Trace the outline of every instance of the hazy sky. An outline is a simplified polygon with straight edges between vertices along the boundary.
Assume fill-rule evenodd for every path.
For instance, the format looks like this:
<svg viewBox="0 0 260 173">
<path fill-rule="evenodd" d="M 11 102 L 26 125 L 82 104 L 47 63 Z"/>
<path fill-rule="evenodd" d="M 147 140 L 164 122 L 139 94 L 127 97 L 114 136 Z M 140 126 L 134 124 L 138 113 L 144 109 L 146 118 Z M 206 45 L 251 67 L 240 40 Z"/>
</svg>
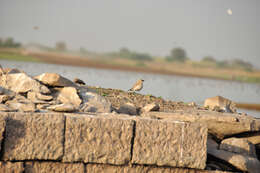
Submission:
<svg viewBox="0 0 260 173">
<path fill-rule="evenodd" d="M 153 55 L 166 56 L 173 47 L 181 46 L 186 49 L 188 56 L 192 59 L 198 60 L 207 55 L 211 55 L 218 59 L 223 59 L 240 58 L 251 62 L 260 68 L 260 0 L 72 0 L 0 0 L 0 37 L 6 37 L 11 36 L 23 43 L 34 42 L 38 42 L 45 45 L 54 46 L 56 41 L 65 41 L 70 49 L 77 49 L 83 47 L 89 50 L 102 52 L 118 50 L 121 47 L 127 47 L 131 50 L 143 52 L 147 52 Z M 234 13 L 230 16 L 227 12 L 229 8 Z M 33 29 L 34 26 L 39 26 L 38 30 Z"/>
</svg>

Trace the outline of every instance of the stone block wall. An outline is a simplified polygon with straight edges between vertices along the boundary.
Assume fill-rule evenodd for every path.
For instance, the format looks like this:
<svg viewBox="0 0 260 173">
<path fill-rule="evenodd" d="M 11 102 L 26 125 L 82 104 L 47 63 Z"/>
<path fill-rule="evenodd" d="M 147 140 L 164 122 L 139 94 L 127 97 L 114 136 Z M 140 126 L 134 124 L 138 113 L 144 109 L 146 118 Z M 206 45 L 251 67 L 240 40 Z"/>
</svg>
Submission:
<svg viewBox="0 0 260 173">
<path fill-rule="evenodd" d="M 170 173 L 203 172 L 206 164 L 207 149 L 206 145 L 207 139 L 207 127 L 198 123 L 189 123 L 177 121 L 171 121 L 155 120 L 144 118 L 108 114 L 104 115 L 71 114 L 53 113 L 0 113 L 0 172 L 24 172 L 28 173 L 41 172 L 80 172 L 84 173 L 89 172 L 145 172 L 149 173 L 158 172 Z"/>
</svg>

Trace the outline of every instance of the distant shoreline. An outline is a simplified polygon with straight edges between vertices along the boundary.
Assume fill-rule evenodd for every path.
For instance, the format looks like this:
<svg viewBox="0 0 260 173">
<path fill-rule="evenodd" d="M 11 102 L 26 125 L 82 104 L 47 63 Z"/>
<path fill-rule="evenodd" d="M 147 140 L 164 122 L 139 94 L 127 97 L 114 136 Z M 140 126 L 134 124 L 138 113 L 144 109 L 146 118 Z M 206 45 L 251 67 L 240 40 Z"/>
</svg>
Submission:
<svg viewBox="0 0 260 173">
<path fill-rule="evenodd" d="M 100 69 L 118 70 L 125 71 L 129 71 L 147 73 L 153 74 L 170 75 L 174 75 L 186 77 L 206 78 L 207 79 L 220 80 L 241 82 L 254 83 L 260 83 L 260 71 L 254 72 L 248 72 L 240 71 L 225 69 L 197 68 L 191 65 L 187 64 L 171 64 L 167 62 L 142 62 L 126 60 L 121 58 L 116 59 L 83 57 L 76 55 L 70 55 L 62 53 L 52 52 L 30 51 L 19 49 L 0 49 L 0 53 L 14 53 L 17 55 L 16 59 L 31 61 L 43 62 L 53 64 L 58 64 L 75 66 L 82 67 L 88 67 Z"/>
</svg>

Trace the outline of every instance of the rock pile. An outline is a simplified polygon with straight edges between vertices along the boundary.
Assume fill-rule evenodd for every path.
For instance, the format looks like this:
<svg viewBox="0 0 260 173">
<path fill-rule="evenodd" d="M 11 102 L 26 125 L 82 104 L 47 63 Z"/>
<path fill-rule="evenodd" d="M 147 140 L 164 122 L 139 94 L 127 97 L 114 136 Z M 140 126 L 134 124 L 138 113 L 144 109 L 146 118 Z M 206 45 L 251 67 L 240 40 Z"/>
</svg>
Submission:
<svg viewBox="0 0 260 173">
<path fill-rule="evenodd" d="M 38 76 L 32 77 L 23 72 L 16 70 L 11 70 L 12 73 L 2 73 L 0 83 L 0 111 L 9 112 L 52 112 L 50 111 L 60 112 L 111 112 L 112 110 L 111 104 L 108 100 L 94 92 L 90 91 L 86 86 L 79 86 L 73 82 L 65 78 L 58 74 L 52 73 L 45 73 Z"/>
<path fill-rule="evenodd" d="M 45 73 L 38 76 L 32 77 L 21 71 L 16 69 L 0 69 L 0 112 L 35 112 L 46 113 L 59 112 L 82 113 L 109 113 L 113 112 L 112 115 L 123 114 L 131 115 L 134 119 L 136 115 L 140 115 L 144 119 L 171 122 L 197 122 L 206 126 L 208 130 L 207 151 L 207 163 L 205 169 L 210 170 L 235 171 L 246 171 L 252 173 L 260 172 L 260 120 L 250 116 L 241 115 L 236 112 L 231 101 L 219 96 L 206 100 L 205 105 L 212 110 L 205 109 L 193 104 L 181 107 L 179 103 L 167 102 L 161 99 L 160 102 L 156 102 L 154 97 L 138 95 L 136 98 L 135 95 L 117 91 L 111 98 L 106 94 L 102 94 L 90 87 L 84 85 L 84 82 L 78 79 L 73 82 L 58 74 L 52 73 Z M 147 124 L 141 128 L 147 128 L 147 131 L 151 131 L 150 136 L 156 135 L 152 132 L 157 128 L 152 124 Z M 137 160 L 145 158 L 138 158 L 133 152 L 131 158 Z M 158 134 L 156 138 L 161 138 L 159 126 L 156 132 Z M 141 97 L 145 98 L 143 103 L 141 103 Z M 142 133 L 138 134 L 134 134 L 136 138 Z M 187 151 L 193 149 L 187 147 Z M 146 158 L 148 162 L 152 158 Z M 200 141 L 194 141 L 194 146 L 195 144 Z M 140 139 L 145 138 L 140 135 Z M 132 129 L 141 127 L 137 126 Z M 119 104 L 118 100 L 122 100 Z M 217 107 L 213 104 L 217 103 Z"/>
</svg>

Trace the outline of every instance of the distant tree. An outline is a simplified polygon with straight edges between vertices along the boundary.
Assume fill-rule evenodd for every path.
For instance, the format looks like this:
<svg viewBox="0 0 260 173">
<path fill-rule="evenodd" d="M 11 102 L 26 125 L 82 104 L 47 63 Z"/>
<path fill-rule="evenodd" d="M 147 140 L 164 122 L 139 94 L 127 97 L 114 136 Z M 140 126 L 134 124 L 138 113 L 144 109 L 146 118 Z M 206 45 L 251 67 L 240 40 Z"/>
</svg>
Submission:
<svg viewBox="0 0 260 173">
<path fill-rule="evenodd" d="M 62 51 L 66 51 L 67 49 L 66 43 L 64 41 L 60 41 L 56 43 L 56 50 Z"/>
<path fill-rule="evenodd" d="M 15 42 L 13 38 L 11 37 L 9 37 L 6 39 L 5 40 L 0 38 L 0 46 L 3 47 L 7 47 L 16 48 L 21 46 L 21 43 Z"/>
<path fill-rule="evenodd" d="M 222 68 L 226 68 L 230 66 L 230 62 L 226 60 L 222 60 L 224 61 L 218 61 L 217 63 L 217 67 Z"/>
<path fill-rule="evenodd" d="M 216 63 L 216 61 L 214 57 L 210 56 L 205 56 L 202 60 L 202 62 L 207 62 Z"/>
<path fill-rule="evenodd" d="M 244 61 L 240 59 L 235 59 L 230 62 L 230 63 L 232 67 L 239 68 L 243 68 L 244 70 L 251 71 L 253 70 L 253 65 L 251 63 Z"/>
<path fill-rule="evenodd" d="M 79 50 L 81 54 L 85 55 L 86 54 L 89 52 L 85 49 L 86 48 L 80 47 L 80 50 Z"/>
<path fill-rule="evenodd" d="M 6 39 L 4 43 L 4 46 L 7 47 L 13 47 L 14 43 L 14 41 L 12 37 L 10 37 Z"/>
<path fill-rule="evenodd" d="M 137 60 L 146 61 L 151 61 L 152 59 L 152 58 L 149 54 L 145 53 L 142 53 L 131 51 L 127 48 L 125 47 L 121 48 L 120 48 L 119 52 L 118 56 L 119 54 L 119 57 L 124 58 Z"/>
<path fill-rule="evenodd" d="M 119 53 L 122 54 L 129 54 L 130 52 L 131 51 L 127 48 L 125 47 L 121 47 L 123 48 L 120 48 Z"/>
<path fill-rule="evenodd" d="M 170 53 L 170 56 L 168 56 L 165 58 L 169 61 L 173 61 L 184 62 L 188 59 L 186 53 L 186 52 L 183 48 L 177 47 L 179 48 L 173 48 Z"/>
</svg>

